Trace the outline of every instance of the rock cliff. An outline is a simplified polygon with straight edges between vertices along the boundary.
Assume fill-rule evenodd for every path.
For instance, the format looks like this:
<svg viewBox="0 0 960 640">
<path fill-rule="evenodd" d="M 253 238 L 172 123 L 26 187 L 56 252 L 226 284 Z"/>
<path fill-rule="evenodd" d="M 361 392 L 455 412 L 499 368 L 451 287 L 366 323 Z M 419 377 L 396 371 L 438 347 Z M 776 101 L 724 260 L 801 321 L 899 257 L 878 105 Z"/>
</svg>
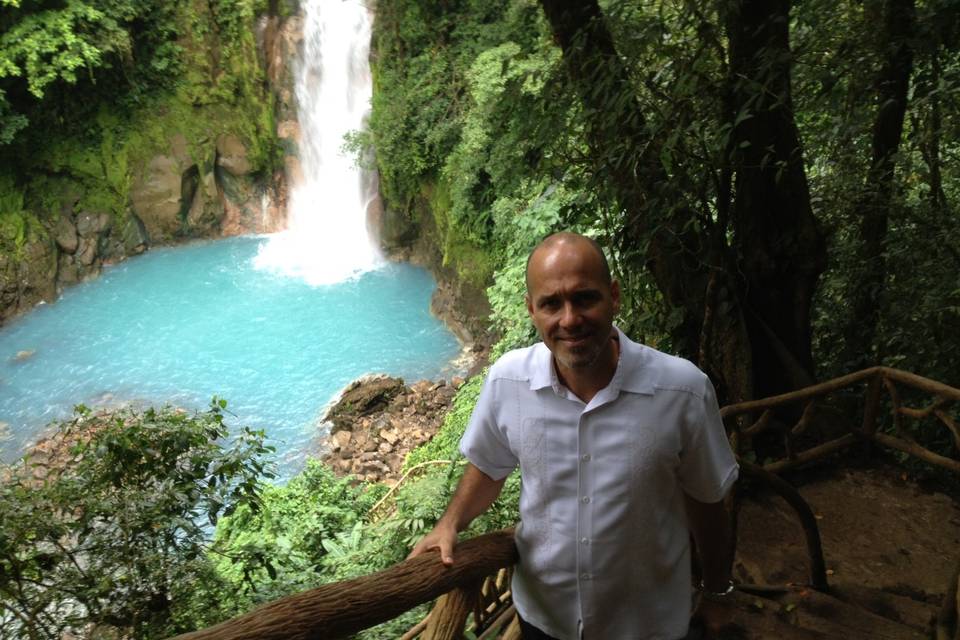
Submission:
<svg viewBox="0 0 960 640">
<path fill-rule="evenodd" d="M 199 35 L 186 31 L 179 44 L 184 50 L 185 75 L 178 90 L 155 96 L 131 116 L 101 114 L 84 138 L 65 136 L 25 160 L 26 167 L 17 178 L 0 177 L 0 324 L 42 301 L 52 300 L 64 287 L 97 276 L 103 266 L 157 246 L 193 239 L 275 231 L 284 225 L 287 176 L 295 170 L 296 128 L 292 65 L 299 43 L 301 27 L 298 16 L 269 15 L 258 18 L 246 42 L 223 42 L 215 31 Z M 191 3 L 191 20 L 214 23 L 208 3 Z"/>
</svg>

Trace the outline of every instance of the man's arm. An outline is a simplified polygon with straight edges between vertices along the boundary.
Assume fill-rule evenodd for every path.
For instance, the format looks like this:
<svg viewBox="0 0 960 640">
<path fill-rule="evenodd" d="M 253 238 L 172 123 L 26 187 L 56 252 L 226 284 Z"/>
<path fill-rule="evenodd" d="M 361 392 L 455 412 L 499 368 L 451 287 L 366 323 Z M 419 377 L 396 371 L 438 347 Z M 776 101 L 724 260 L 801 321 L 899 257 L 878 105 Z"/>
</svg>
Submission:
<svg viewBox="0 0 960 640">
<path fill-rule="evenodd" d="M 699 502 L 686 494 L 685 499 L 689 528 L 695 540 L 702 570 L 704 591 L 716 594 L 725 593 L 731 583 L 731 570 L 732 560 L 729 556 L 731 535 L 731 524 L 729 515 L 723 501 L 712 503 Z M 701 619 L 706 628 L 708 638 L 720 638 L 721 630 L 731 619 L 731 608 L 712 599 L 701 597 L 694 617 Z"/>
<path fill-rule="evenodd" d="M 728 557 L 730 548 L 731 530 L 730 518 L 723 501 L 712 503 L 700 502 L 686 495 L 686 508 L 689 527 L 695 541 L 702 568 L 704 588 L 712 592 L 722 592 L 727 589 L 730 579 L 731 558 Z"/>
<path fill-rule="evenodd" d="M 445 512 L 432 531 L 425 536 L 412 550 L 407 558 L 412 558 L 432 549 L 439 549 L 442 563 L 450 567 L 453 563 L 453 549 L 456 544 L 458 533 L 466 528 L 472 520 L 487 510 L 499 495 L 506 479 L 493 480 L 471 463 L 469 463 Z"/>
</svg>

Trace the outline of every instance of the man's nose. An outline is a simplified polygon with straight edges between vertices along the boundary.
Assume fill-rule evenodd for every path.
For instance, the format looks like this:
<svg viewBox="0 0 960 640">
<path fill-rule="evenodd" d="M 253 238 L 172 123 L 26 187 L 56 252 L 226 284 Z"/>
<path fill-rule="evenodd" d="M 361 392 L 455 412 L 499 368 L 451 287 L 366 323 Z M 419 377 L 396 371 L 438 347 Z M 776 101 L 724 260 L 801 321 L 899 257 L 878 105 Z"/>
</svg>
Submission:
<svg viewBox="0 0 960 640">
<path fill-rule="evenodd" d="M 580 323 L 581 317 L 579 311 L 576 306 L 569 302 L 564 304 L 560 320 L 561 327 L 572 327 L 577 325 Z"/>
</svg>

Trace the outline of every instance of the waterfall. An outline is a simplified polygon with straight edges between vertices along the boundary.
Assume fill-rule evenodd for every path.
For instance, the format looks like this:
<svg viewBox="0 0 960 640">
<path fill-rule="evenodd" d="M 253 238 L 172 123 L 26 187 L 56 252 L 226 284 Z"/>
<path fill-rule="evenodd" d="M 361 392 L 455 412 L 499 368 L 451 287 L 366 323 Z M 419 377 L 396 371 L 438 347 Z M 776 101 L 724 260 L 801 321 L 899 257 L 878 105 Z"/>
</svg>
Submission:
<svg viewBox="0 0 960 640">
<path fill-rule="evenodd" d="M 299 152 L 302 176 L 292 187 L 289 201 L 287 229 L 271 237 L 261 248 L 254 262 L 255 266 L 288 276 L 301 278 L 314 285 L 335 283 L 377 267 L 383 261 L 367 232 L 366 211 L 376 193 L 351 156 L 341 151 L 345 133 L 362 128 L 369 109 L 372 85 L 368 61 L 371 21 L 368 10 L 358 0 L 306 0 L 302 3 L 304 14 L 303 52 L 297 68 L 296 92 L 300 130 Z"/>
</svg>

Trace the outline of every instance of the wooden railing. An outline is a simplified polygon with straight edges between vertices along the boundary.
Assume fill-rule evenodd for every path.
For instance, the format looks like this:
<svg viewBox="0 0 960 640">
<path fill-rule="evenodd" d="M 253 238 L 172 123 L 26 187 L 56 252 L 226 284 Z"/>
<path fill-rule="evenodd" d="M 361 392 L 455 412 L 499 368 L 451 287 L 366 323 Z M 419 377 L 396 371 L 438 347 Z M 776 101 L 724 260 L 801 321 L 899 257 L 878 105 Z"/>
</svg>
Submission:
<svg viewBox="0 0 960 640">
<path fill-rule="evenodd" d="M 914 456 L 928 463 L 960 474 L 960 460 L 949 458 L 929 450 L 916 442 L 903 428 L 904 418 L 919 419 L 934 417 L 950 432 L 956 448 L 960 452 L 960 427 L 946 410 L 949 403 L 960 402 L 960 389 L 901 370 L 878 366 L 793 392 L 724 407 L 721 411 L 735 450 L 739 455 L 751 450 L 751 441 L 765 432 L 779 432 L 787 454 L 781 459 L 766 462 L 762 467 L 769 472 L 778 473 L 830 456 L 861 442 L 873 442 Z M 797 451 L 797 443 L 817 421 L 816 412 L 818 407 L 825 407 L 824 398 L 841 391 L 846 392 L 861 385 L 865 385 L 863 419 L 861 424 L 848 426 L 844 435 L 801 451 Z M 934 396 L 930 404 L 922 408 L 903 407 L 899 385 Z M 893 434 L 878 431 L 883 390 L 889 396 Z M 803 407 L 794 425 L 786 424 L 777 410 L 799 404 Z M 844 418 L 834 415 L 826 418 L 835 425 Z"/>
<path fill-rule="evenodd" d="M 451 567 L 444 567 L 432 553 L 399 563 L 383 571 L 344 582 L 329 584 L 268 603 L 252 611 L 210 628 L 177 636 L 177 640 L 335 640 L 391 619 L 416 606 L 437 598 L 455 601 L 459 606 L 440 606 L 441 615 L 432 615 L 423 638 L 430 640 L 450 640 L 461 637 L 465 618 L 473 609 L 477 594 L 486 577 L 497 574 L 500 569 L 514 565 L 518 559 L 512 530 L 504 530 L 464 541 L 457 546 L 456 563 Z"/>
<path fill-rule="evenodd" d="M 960 428 L 947 409 L 952 402 L 960 402 L 960 389 L 892 368 L 874 367 L 791 393 L 723 407 L 721 413 L 740 463 L 743 477 L 760 483 L 782 496 L 796 512 L 806 537 L 811 586 L 822 591 L 829 588 L 816 518 L 804 498 L 777 474 L 830 456 L 859 443 L 873 443 L 912 455 L 928 463 L 960 474 L 960 462 L 927 449 L 915 441 L 903 427 L 903 419 L 937 419 L 951 434 L 956 448 L 960 452 Z M 175 640 L 335 640 L 391 619 L 420 604 L 437 599 L 430 615 L 402 636 L 402 640 L 455 640 L 461 638 L 469 614 L 474 614 L 473 635 L 480 640 L 492 638 L 509 619 L 514 618 L 502 638 L 520 638 L 509 594 L 509 570 L 518 558 L 511 531 L 506 530 L 463 541 L 457 548 L 456 564 L 445 568 L 433 553 L 408 560 L 379 573 L 321 587 L 274 601 L 236 618 L 210 628 L 178 636 Z M 820 409 L 830 410 L 826 398 L 833 394 L 843 394 L 846 399 L 857 386 L 864 386 L 862 422 L 846 427 L 847 433 L 802 449 L 814 426 L 828 421 L 834 431 L 841 417 L 817 415 Z M 937 620 L 937 640 L 960 640 L 959 564 Z M 753 439 L 765 434 L 779 434 L 786 454 L 758 465 L 747 460 Z M 901 400 L 900 386 L 934 396 L 924 408 L 905 407 Z M 878 431 L 885 390 L 892 415 L 892 433 Z M 391 508 L 387 499 L 374 509 L 379 516 Z"/>
</svg>

